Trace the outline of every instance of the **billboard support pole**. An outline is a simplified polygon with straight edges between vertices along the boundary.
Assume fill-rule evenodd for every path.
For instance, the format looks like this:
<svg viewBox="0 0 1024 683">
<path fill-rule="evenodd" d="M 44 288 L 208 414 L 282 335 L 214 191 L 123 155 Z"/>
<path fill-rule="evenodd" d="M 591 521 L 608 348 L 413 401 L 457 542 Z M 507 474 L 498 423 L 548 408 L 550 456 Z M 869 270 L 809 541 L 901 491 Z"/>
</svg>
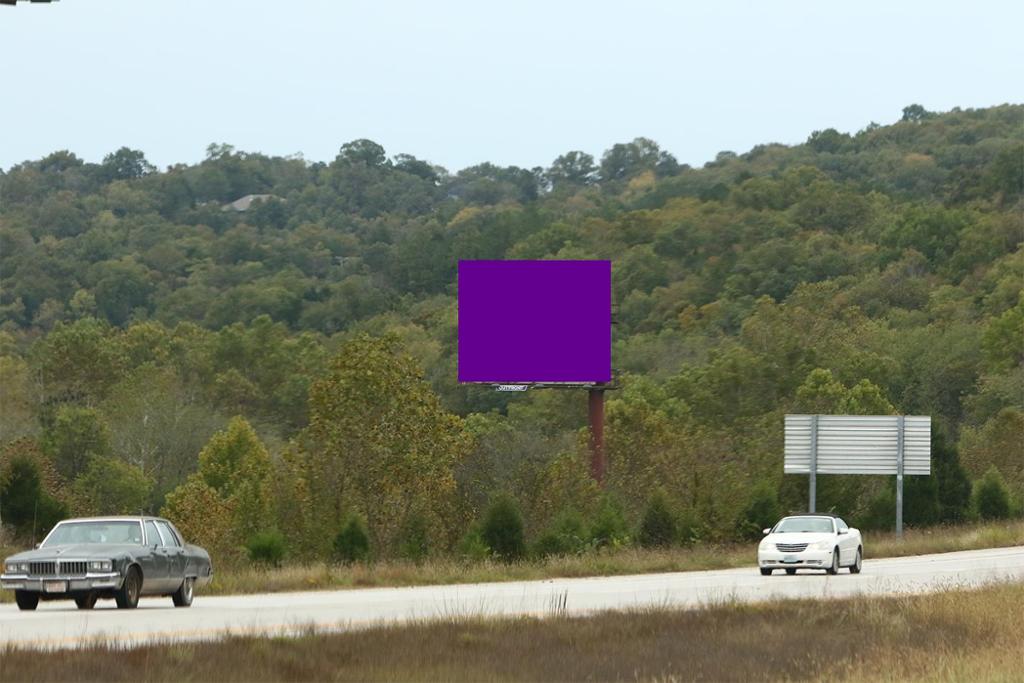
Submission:
<svg viewBox="0 0 1024 683">
<path fill-rule="evenodd" d="M 810 451 L 809 482 L 809 505 L 808 512 L 812 513 L 816 512 L 816 485 L 817 463 L 818 439 L 818 429 L 819 415 L 813 415 L 811 418 Z"/>
<path fill-rule="evenodd" d="M 591 459 L 591 475 L 598 485 L 603 485 L 605 469 L 604 444 L 603 428 L 604 424 L 604 388 L 592 388 L 588 391 Z"/>
<path fill-rule="evenodd" d="M 904 468 L 905 434 L 905 416 L 901 415 L 898 418 L 897 443 L 897 463 L 896 486 L 896 533 L 897 537 L 902 537 L 903 533 L 903 490 Z"/>
</svg>

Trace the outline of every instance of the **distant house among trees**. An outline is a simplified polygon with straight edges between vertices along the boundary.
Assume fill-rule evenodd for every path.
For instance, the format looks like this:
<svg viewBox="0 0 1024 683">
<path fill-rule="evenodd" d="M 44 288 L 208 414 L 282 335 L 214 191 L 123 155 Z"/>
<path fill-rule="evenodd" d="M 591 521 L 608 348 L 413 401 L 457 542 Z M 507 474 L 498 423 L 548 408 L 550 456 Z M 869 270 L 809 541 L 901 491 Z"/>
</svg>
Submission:
<svg viewBox="0 0 1024 683">
<path fill-rule="evenodd" d="M 271 199 L 281 199 L 271 194 L 249 194 L 238 199 L 223 206 L 222 210 L 226 211 L 233 210 L 237 212 L 244 212 L 250 209 L 254 201 L 267 201 Z"/>
</svg>

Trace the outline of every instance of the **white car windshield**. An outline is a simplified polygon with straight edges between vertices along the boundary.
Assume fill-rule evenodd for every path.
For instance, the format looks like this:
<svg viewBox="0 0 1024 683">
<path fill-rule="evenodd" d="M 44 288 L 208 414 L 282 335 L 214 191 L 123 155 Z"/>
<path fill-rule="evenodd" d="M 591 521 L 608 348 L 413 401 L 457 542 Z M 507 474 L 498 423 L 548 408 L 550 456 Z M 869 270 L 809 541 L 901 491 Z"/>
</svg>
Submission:
<svg viewBox="0 0 1024 683">
<path fill-rule="evenodd" d="M 833 524 L 831 518 L 815 517 L 793 517 L 782 519 L 774 530 L 774 533 L 833 533 Z"/>
<path fill-rule="evenodd" d="M 67 522 L 59 524 L 43 543 L 40 547 L 74 544 L 109 544 L 142 543 L 142 531 L 138 521 L 123 520 L 125 521 L 105 521 Z"/>
</svg>

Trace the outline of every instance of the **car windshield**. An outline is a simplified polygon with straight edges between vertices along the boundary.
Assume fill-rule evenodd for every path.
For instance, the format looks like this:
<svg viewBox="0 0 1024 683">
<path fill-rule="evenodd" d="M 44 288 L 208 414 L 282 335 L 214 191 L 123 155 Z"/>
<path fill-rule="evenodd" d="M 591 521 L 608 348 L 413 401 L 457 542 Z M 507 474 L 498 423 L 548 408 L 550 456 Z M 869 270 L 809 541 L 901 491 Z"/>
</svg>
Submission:
<svg viewBox="0 0 1024 683">
<path fill-rule="evenodd" d="M 793 517 L 783 519 L 776 527 L 774 533 L 832 533 L 833 529 L 832 520 L 828 518 L 818 517 Z"/>
<path fill-rule="evenodd" d="M 109 544 L 142 543 L 142 531 L 138 521 L 125 520 L 123 521 L 103 521 L 69 522 L 60 523 L 43 543 L 41 547 L 74 544 Z"/>
</svg>

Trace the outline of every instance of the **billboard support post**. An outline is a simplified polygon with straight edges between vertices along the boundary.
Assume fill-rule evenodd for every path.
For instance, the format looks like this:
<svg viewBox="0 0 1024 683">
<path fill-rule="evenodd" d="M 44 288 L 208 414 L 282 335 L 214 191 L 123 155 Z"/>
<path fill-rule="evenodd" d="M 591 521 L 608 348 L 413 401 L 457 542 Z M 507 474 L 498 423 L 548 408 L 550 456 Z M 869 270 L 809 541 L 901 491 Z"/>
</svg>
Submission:
<svg viewBox="0 0 1024 683">
<path fill-rule="evenodd" d="M 903 491 L 904 469 L 905 435 L 905 416 L 900 415 L 898 419 L 897 442 L 897 461 L 896 484 L 896 533 L 898 537 L 902 537 L 903 533 Z"/>
<path fill-rule="evenodd" d="M 809 487 L 809 501 L 808 512 L 812 513 L 816 512 L 816 479 L 817 471 L 818 431 L 819 415 L 813 415 L 811 419 L 810 446 Z"/>
<path fill-rule="evenodd" d="M 604 443 L 603 429 L 604 423 L 604 388 L 591 388 L 588 392 L 588 408 L 590 432 L 591 470 L 591 475 L 600 487 L 603 483 L 605 468 Z"/>
</svg>

